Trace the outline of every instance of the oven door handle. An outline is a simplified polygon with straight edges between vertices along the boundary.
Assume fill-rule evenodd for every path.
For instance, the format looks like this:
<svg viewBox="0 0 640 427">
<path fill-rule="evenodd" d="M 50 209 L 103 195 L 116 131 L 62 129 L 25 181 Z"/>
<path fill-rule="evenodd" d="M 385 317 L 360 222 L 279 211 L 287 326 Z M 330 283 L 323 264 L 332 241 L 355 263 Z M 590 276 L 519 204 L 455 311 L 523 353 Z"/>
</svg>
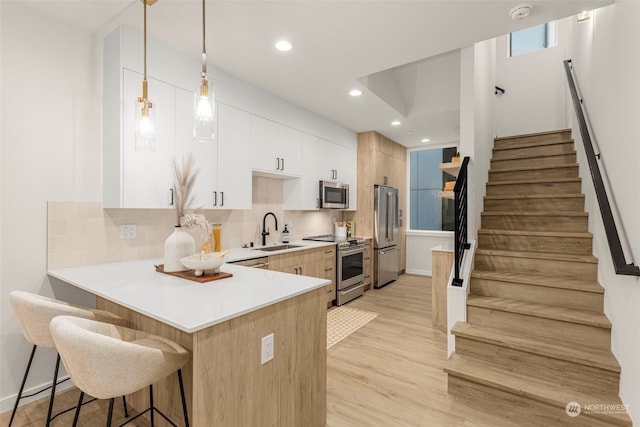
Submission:
<svg viewBox="0 0 640 427">
<path fill-rule="evenodd" d="M 358 249 L 344 250 L 339 250 L 338 255 L 341 256 L 346 256 L 355 254 L 360 253 L 364 253 L 364 248 L 356 248 Z"/>
</svg>

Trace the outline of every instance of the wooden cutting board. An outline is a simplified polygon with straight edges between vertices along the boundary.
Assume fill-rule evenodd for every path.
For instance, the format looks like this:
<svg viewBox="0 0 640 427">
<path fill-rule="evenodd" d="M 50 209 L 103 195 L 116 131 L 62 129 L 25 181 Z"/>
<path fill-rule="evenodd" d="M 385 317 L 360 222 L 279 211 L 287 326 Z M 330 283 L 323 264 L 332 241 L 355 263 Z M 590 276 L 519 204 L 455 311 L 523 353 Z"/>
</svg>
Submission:
<svg viewBox="0 0 640 427">
<path fill-rule="evenodd" d="M 202 276 L 195 276 L 195 270 L 190 270 L 179 272 L 164 272 L 164 264 L 154 266 L 156 267 L 156 271 L 162 273 L 202 283 L 228 278 L 234 276 L 230 273 L 222 272 L 215 273 L 211 273 L 211 270 L 205 270 Z"/>
</svg>

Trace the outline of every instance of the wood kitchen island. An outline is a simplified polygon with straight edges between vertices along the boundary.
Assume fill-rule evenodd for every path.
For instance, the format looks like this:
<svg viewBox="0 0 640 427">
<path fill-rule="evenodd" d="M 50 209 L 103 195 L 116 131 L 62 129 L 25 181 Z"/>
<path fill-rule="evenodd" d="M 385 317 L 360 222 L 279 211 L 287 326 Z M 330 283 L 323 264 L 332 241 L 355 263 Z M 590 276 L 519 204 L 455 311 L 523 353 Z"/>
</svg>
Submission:
<svg viewBox="0 0 640 427">
<path fill-rule="evenodd" d="M 162 260 L 140 260 L 126 262 L 50 270 L 50 276 L 96 295 L 96 307 L 113 312 L 129 320 L 131 327 L 174 340 L 191 352 L 191 359 L 183 370 L 191 426 L 324 426 L 326 418 L 326 280 L 226 264 L 222 265 L 222 271 L 231 273 L 234 277 L 203 284 L 155 272 L 154 265 Z M 176 376 L 172 375 L 154 387 L 154 398 L 158 407 L 179 425 L 184 425 Z M 261 338 L 274 333 L 274 359 L 261 365 Z M 145 409 L 148 404 L 148 392 L 144 389 L 126 400 L 137 410 Z"/>
</svg>

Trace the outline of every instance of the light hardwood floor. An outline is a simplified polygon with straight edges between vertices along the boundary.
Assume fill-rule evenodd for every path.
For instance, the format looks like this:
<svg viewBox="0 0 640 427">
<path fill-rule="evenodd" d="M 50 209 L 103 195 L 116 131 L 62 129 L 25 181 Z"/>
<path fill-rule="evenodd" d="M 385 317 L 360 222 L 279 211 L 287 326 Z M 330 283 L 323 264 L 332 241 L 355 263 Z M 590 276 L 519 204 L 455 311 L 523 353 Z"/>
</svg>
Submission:
<svg viewBox="0 0 640 427">
<path fill-rule="evenodd" d="M 378 312 L 379 316 L 329 350 L 327 360 L 327 427 L 350 427 L 373 426 L 379 427 L 428 426 L 506 426 L 513 425 L 497 417 L 468 405 L 463 398 L 447 395 L 447 378 L 443 370 L 446 358 L 446 334 L 431 327 L 431 280 L 427 277 L 403 275 L 397 281 L 383 288 L 369 291 L 363 297 L 351 302 L 348 306 Z M 47 409 L 47 398 L 20 408 L 14 426 L 41 426 Z M 104 426 L 107 402 L 101 401 L 89 404 L 83 409 L 80 426 Z M 56 409 L 75 405 L 78 391 L 72 389 L 56 397 Z M 70 426 L 73 418 L 72 411 L 54 420 L 52 426 Z M 122 405 L 116 403 L 114 424 L 123 422 Z M 10 413 L 0 415 L 0 425 L 7 425 Z M 135 421 L 131 426 L 149 426 L 145 420 Z"/>
</svg>

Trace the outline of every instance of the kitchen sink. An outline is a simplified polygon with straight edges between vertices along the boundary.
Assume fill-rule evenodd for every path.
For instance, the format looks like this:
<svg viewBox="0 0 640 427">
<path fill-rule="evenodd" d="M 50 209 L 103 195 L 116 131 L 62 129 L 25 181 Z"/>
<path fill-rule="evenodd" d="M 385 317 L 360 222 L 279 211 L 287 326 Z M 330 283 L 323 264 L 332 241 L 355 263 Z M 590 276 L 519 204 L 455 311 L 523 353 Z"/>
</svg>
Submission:
<svg viewBox="0 0 640 427">
<path fill-rule="evenodd" d="M 301 245 L 283 244 L 281 245 L 269 246 L 258 248 L 253 249 L 255 250 L 266 251 L 268 252 L 282 250 L 295 248 L 304 247 Z"/>
</svg>

